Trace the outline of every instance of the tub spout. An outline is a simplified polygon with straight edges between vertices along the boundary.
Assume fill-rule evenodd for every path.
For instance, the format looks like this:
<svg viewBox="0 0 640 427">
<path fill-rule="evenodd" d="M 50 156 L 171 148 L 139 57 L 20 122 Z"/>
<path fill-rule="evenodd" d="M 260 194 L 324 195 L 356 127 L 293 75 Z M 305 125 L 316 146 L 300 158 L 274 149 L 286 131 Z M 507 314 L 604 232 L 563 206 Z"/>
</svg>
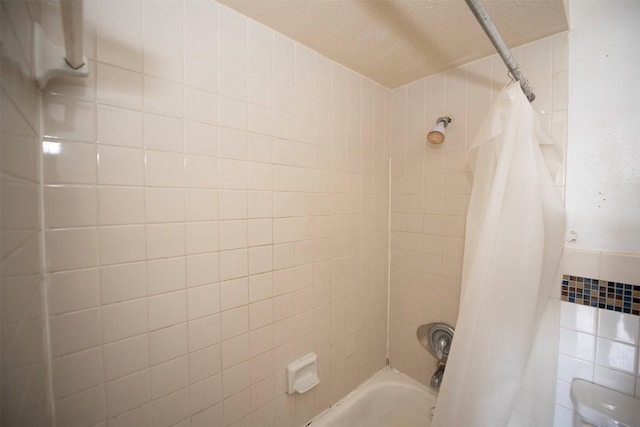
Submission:
<svg viewBox="0 0 640 427">
<path fill-rule="evenodd" d="M 431 378 L 430 385 L 433 388 L 437 390 L 439 389 L 441 384 L 445 368 L 445 363 L 439 363 L 437 369 Z"/>
</svg>

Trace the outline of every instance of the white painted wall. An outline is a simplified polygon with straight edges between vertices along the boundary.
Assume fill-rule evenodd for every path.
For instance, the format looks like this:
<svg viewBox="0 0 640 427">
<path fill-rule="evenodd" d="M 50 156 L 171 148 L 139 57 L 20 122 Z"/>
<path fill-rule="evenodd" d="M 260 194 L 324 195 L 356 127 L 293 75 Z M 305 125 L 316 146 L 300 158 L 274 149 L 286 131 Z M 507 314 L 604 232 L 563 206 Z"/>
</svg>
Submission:
<svg viewBox="0 0 640 427">
<path fill-rule="evenodd" d="M 572 1 L 570 5 L 570 66 L 569 123 L 566 190 L 567 230 L 577 232 L 577 241 L 567 246 L 583 249 L 623 252 L 640 252 L 640 44 L 640 0 L 601 0 L 597 1 Z"/>
</svg>

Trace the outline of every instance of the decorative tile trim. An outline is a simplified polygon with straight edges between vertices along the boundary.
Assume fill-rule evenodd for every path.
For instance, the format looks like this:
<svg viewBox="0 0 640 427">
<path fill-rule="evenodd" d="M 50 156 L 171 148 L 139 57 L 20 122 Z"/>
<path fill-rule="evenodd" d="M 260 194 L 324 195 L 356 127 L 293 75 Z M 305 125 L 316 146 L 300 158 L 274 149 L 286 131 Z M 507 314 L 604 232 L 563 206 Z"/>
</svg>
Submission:
<svg viewBox="0 0 640 427">
<path fill-rule="evenodd" d="M 575 276 L 563 275 L 561 293 L 561 300 L 604 309 L 636 315 L 640 315 L 640 285 L 633 285 Z"/>
</svg>

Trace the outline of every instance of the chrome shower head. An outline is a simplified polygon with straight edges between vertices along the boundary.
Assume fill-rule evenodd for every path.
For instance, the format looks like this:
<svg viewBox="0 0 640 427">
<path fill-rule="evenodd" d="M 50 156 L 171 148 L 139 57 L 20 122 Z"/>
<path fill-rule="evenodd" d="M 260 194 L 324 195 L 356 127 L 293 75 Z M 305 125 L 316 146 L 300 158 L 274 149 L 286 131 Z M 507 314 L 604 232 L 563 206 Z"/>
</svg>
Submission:
<svg viewBox="0 0 640 427">
<path fill-rule="evenodd" d="M 444 116 L 438 118 L 434 127 L 430 131 L 427 135 L 427 139 L 429 143 L 436 144 L 440 144 L 444 142 L 445 136 L 445 129 L 448 125 L 453 120 L 451 116 Z"/>
</svg>

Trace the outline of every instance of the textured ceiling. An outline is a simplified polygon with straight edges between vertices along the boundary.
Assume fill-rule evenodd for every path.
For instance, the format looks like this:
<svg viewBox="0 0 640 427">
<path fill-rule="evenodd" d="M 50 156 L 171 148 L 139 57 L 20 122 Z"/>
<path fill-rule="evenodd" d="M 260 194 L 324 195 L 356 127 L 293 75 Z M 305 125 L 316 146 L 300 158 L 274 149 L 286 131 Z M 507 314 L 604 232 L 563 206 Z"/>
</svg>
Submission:
<svg viewBox="0 0 640 427">
<path fill-rule="evenodd" d="M 495 50 L 463 0 L 218 0 L 222 3 L 259 22 L 388 87 L 393 88 L 429 75 L 493 54 Z M 485 5 L 507 46 L 513 47 L 569 29 L 563 0 L 486 0 Z"/>
</svg>

